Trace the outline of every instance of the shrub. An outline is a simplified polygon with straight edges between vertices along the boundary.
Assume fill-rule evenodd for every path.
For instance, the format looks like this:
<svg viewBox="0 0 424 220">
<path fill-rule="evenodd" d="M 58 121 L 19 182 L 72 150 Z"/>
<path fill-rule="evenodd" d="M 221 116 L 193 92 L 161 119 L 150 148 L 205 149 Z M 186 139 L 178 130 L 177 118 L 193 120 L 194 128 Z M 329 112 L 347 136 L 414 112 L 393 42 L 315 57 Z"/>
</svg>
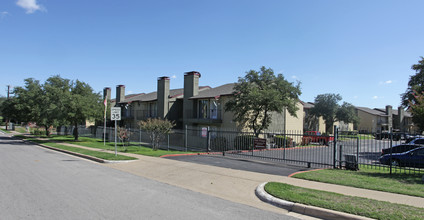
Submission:
<svg viewBox="0 0 424 220">
<path fill-rule="evenodd" d="M 292 138 L 280 135 L 276 135 L 278 136 L 274 136 L 274 142 L 276 146 L 281 147 L 292 147 L 293 145 L 293 140 Z"/>
<path fill-rule="evenodd" d="M 312 138 L 310 137 L 303 137 L 302 140 L 301 145 L 306 146 L 304 145 L 308 145 L 312 142 Z"/>
<path fill-rule="evenodd" d="M 234 140 L 234 146 L 236 150 L 249 150 L 253 149 L 255 136 L 253 135 L 239 135 L 241 136 L 237 136 Z"/>
<path fill-rule="evenodd" d="M 164 138 L 164 136 L 172 132 L 172 130 L 171 130 L 175 125 L 175 123 L 167 120 L 153 118 L 149 118 L 145 121 L 139 121 L 138 124 L 141 130 L 145 131 L 150 134 L 150 139 L 152 144 L 152 148 L 153 150 L 157 150 L 159 146 L 160 141 Z"/>
<path fill-rule="evenodd" d="M 213 151 L 223 151 L 227 150 L 227 139 L 224 137 L 216 137 L 212 139 L 210 143 L 210 149 Z"/>
</svg>

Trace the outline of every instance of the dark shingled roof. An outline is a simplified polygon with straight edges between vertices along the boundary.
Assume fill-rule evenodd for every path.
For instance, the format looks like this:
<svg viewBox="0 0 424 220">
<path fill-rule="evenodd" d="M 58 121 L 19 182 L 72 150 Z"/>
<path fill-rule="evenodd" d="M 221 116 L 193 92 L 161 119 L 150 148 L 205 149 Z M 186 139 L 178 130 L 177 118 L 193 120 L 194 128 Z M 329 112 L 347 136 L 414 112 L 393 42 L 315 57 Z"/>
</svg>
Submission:
<svg viewBox="0 0 424 220">
<path fill-rule="evenodd" d="M 407 117 L 412 117 L 412 114 L 408 111 L 404 111 L 404 116 Z M 397 116 L 398 114 L 398 110 L 396 109 L 392 109 L 392 114 Z M 377 110 L 385 113 L 386 109 L 380 108 L 374 108 Z"/>
<path fill-rule="evenodd" d="M 157 100 L 157 92 L 152 92 L 150 93 L 144 94 L 144 93 L 130 98 L 128 99 L 126 98 L 123 103 L 133 102 L 135 101 L 146 102 L 153 101 Z M 169 93 L 169 97 L 172 98 L 178 98 L 183 97 L 183 95 L 184 89 L 182 88 L 178 89 L 171 89 Z M 199 92 L 200 91 L 206 90 L 210 88 L 209 86 L 200 86 L 199 88 Z"/>
<path fill-rule="evenodd" d="M 199 94 L 190 98 L 190 99 L 194 99 L 213 98 L 219 98 L 220 96 L 231 95 L 232 95 L 235 84 L 236 83 L 229 83 L 218 87 L 212 88 L 207 90 L 199 91 Z"/>
<path fill-rule="evenodd" d="M 383 116 L 387 116 L 386 113 L 378 110 L 372 109 L 365 107 L 355 107 L 359 110 L 361 110 L 370 114 L 375 115 Z"/>
<path fill-rule="evenodd" d="M 304 109 L 310 109 L 314 107 L 314 104 L 310 102 L 302 102 Z"/>
</svg>

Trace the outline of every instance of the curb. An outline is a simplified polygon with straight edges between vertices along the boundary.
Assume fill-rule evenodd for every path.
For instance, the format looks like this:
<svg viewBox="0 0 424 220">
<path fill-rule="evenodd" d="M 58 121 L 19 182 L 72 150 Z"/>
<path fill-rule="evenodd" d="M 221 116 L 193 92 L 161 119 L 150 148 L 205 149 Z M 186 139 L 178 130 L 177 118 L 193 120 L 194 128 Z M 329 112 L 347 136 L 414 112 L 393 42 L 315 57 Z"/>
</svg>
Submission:
<svg viewBox="0 0 424 220">
<path fill-rule="evenodd" d="M 305 205 L 303 204 L 295 203 L 277 198 L 267 193 L 264 189 L 264 186 L 269 182 L 265 182 L 256 187 L 255 193 L 259 199 L 263 201 L 278 207 L 283 208 L 289 211 L 298 213 L 304 215 L 325 219 L 338 220 L 338 219 L 349 220 L 370 220 L 371 218 L 364 217 L 350 214 L 336 211 L 317 207 Z"/>
<path fill-rule="evenodd" d="M 105 161 L 105 160 L 90 156 L 81 154 L 74 152 L 69 151 L 56 148 L 52 147 L 42 144 L 34 143 L 36 144 L 42 147 L 52 150 L 64 153 L 73 155 L 75 156 L 84 158 L 90 160 L 100 163 L 105 163 L 109 161 Z M 35 143 L 30 141 L 28 142 Z"/>
</svg>

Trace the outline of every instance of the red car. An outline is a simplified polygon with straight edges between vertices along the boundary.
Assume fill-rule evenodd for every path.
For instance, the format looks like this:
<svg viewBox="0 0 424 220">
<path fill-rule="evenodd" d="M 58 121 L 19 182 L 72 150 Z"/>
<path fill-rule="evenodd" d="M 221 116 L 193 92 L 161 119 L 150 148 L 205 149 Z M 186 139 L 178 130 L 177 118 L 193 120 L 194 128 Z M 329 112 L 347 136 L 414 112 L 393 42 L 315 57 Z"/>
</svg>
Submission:
<svg viewBox="0 0 424 220">
<path fill-rule="evenodd" d="M 306 131 L 303 136 L 302 141 L 302 142 L 307 144 L 312 143 L 318 143 L 322 145 L 326 145 L 328 146 L 331 141 L 334 141 L 334 137 L 333 136 L 323 135 L 318 131 Z"/>
</svg>

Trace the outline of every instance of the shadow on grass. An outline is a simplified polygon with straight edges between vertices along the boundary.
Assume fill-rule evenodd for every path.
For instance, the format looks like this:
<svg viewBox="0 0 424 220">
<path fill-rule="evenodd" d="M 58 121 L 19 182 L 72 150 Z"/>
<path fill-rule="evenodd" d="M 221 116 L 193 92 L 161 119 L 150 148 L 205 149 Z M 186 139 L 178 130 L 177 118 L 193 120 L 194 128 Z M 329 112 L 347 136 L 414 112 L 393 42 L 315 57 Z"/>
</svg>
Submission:
<svg viewBox="0 0 424 220">
<path fill-rule="evenodd" d="M 389 172 L 385 173 L 378 173 L 362 172 L 360 171 L 355 174 L 357 175 L 371 177 L 386 179 L 395 180 L 403 183 L 412 184 L 422 184 L 422 177 L 424 173 L 418 173 L 412 174 L 414 173 L 409 174 L 405 173 L 394 173 L 390 174 Z"/>
</svg>

